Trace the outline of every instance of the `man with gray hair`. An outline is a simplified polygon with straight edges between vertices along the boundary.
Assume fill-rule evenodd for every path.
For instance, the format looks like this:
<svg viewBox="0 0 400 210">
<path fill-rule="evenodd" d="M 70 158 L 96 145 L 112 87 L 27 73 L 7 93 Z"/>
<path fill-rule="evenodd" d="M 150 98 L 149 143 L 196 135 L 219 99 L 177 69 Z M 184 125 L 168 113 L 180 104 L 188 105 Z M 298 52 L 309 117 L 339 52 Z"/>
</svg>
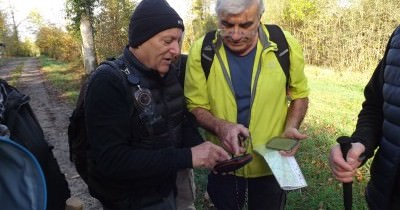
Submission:
<svg viewBox="0 0 400 210">
<path fill-rule="evenodd" d="M 309 87 L 304 72 L 304 59 L 301 47 L 297 41 L 288 33 L 284 31 L 284 37 L 288 44 L 288 49 L 284 53 L 289 53 L 289 72 L 290 78 L 287 85 L 286 76 L 275 53 L 278 49 L 277 43 L 271 41 L 270 31 L 260 21 L 264 9 L 263 0 L 217 0 L 216 9 L 218 24 L 218 29 L 213 35 L 212 48 L 216 53 L 211 57 L 212 61 L 208 74 L 202 63 L 202 44 L 205 37 L 200 38 L 191 47 L 187 63 L 184 91 L 189 110 L 195 115 L 198 122 L 206 131 L 206 138 L 215 144 L 223 146 L 232 156 L 238 156 L 249 153 L 253 156 L 253 160 L 242 168 L 226 174 L 217 173 L 214 171 L 209 174 L 207 190 L 214 205 L 220 210 L 242 209 L 246 202 L 249 210 L 260 209 L 283 209 L 286 201 L 286 193 L 280 187 L 263 157 L 253 151 L 253 145 L 265 145 L 273 136 L 280 136 L 299 140 L 306 139 L 306 135 L 299 132 L 299 127 L 305 116 L 308 106 Z M 290 156 L 295 154 L 299 146 L 289 151 L 281 151 L 282 155 Z M 241 136 L 248 139 L 242 144 Z"/>
</svg>

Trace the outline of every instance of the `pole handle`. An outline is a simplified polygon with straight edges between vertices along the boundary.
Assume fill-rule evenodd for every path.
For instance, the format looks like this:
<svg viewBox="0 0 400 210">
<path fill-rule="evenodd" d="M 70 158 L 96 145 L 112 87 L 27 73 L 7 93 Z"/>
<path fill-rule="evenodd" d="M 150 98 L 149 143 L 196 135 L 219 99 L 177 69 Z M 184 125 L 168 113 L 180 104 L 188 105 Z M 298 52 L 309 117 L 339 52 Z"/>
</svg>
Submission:
<svg viewBox="0 0 400 210">
<path fill-rule="evenodd" d="M 345 210 L 351 210 L 352 208 L 352 182 L 348 182 L 350 183 L 342 183 L 343 185 L 343 194 L 344 204 Z M 337 141 L 340 145 L 340 146 L 342 153 L 344 159 L 346 160 L 347 154 L 349 150 L 350 150 L 352 146 L 351 144 L 352 140 L 350 137 L 346 136 L 342 136 L 338 138 Z"/>
</svg>

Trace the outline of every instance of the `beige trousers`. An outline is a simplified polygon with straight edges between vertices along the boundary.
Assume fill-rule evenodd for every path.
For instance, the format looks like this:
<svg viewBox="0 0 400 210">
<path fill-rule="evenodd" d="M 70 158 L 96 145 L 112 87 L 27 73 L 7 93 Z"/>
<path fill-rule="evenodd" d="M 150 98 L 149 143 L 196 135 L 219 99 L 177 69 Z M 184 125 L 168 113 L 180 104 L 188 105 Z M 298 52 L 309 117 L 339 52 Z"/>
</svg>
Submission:
<svg viewBox="0 0 400 210">
<path fill-rule="evenodd" d="M 196 210 L 194 204 L 195 198 L 195 194 L 196 188 L 195 190 L 194 176 L 193 169 L 186 169 L 178 171 L 176 184 L 177 186 L 177 190 L 176 205 L 178 210 Z"/>
</svg>

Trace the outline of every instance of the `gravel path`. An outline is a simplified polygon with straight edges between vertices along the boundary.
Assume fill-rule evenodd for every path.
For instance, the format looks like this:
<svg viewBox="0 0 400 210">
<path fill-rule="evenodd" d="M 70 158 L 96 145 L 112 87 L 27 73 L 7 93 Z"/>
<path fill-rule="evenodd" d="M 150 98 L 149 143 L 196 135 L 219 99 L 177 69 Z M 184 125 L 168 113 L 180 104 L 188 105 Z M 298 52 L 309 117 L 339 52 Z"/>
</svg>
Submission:
<svg viewBox="0 0 400 210">
<path fill-rule="evenodd" d="M 76 171 L 73 164 L 69 160 L 69 156 L 67 140 L 67 129 L 69 121 L 68 118 L 72 111 L 72 107 L 60 100 L 57 93 L 45 79 L 40 70 L 39 62 L 37 58 L 16 58 L 14 59 L 9 59 L 0 66 L 0 77 L 8 81 L 11 81 L 11 74 L 18 66 L 23 65 L 21 75 L 17 82 L 17 88 L 23 93 L 31 97 L 31 106 L 37 117 L 44 131 L 46 138 L 50 144 L 54 146 L 53 152 L 59 164 L 62 171 L 65 175 L 68 182 L 72 197 L 80 198 L 84 203 L 84 210 L 101 210 L 102 208 L 100 203 L 89 195 L 87 187 Z"/>
</svg>

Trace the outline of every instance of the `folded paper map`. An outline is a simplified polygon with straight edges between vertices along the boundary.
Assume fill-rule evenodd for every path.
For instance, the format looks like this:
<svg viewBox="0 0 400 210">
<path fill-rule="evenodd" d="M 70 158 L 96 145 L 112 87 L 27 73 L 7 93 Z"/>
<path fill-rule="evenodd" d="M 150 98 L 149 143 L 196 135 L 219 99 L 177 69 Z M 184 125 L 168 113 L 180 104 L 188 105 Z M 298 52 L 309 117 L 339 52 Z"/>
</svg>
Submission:
<svg viewBox="0 0 400 210">
<path fill-rule="evenodd" d="M 276 150 L 268 149 L 263 145 L 257 145 L 259 146 L 254 146 L 254 150 L 258 153 L 265 159 L 272 171 L 280 186 L 284 190 L 293 190 L 301 188 L 308 186 L 307 185 L 306 181 L 296 160 L 293 156 L 283 156 Z"/>
</svg>

